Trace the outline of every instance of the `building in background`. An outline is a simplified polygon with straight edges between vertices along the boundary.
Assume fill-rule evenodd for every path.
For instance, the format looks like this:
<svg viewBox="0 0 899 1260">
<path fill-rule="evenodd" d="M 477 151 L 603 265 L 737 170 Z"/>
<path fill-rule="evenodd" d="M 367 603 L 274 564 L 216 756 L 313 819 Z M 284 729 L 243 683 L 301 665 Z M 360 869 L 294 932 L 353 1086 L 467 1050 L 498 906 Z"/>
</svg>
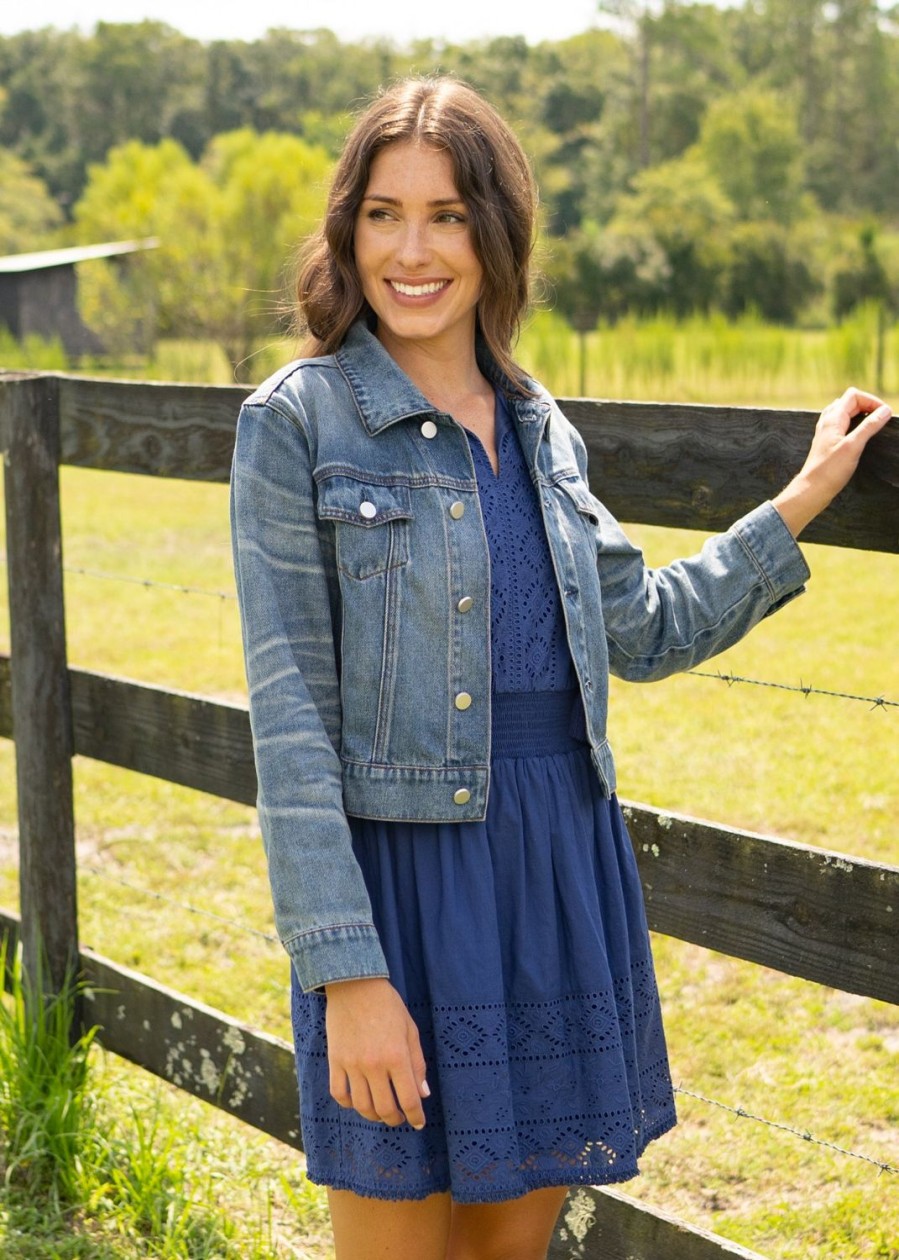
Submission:
<svg viewBox="0 0 899 1260">
<path fill-rule="evenodd" d="M 47 339 L 58 337 L 69 356 L 75 358 L 88 354 L 102 354 L 105 348 L 100 339 L 83 321 L 79 314 L 77 296 L 78 281 L 76 265 L 93 260 L 122 258 L 157 246 L 158 240 L 151 239 L 115 242 L 11 255 L 0 257 L 0 326 L 5 326 L 18 341 L 32 333 Z"/>
</svg>

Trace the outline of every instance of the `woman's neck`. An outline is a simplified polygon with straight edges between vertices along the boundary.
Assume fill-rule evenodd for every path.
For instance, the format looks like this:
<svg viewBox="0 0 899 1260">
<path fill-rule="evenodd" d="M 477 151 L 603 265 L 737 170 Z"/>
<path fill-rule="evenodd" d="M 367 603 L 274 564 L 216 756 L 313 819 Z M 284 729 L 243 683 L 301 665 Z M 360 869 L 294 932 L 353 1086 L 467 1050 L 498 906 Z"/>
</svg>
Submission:
<svg viewBox="0 0 899 1260">
<path fill-rule="evenodd" d="M 393 338 L 388 331 L 379 328 L 377 334 L 385 348 L 397 364 L 423 394 L 437 409 L 454 415 L 467 412 L 475 399 L 492 398 L 493 389 L 481 372 L 477 362 L 473 340 L 464 344 L 447 345 L 401 338 Z"/>
</svg>

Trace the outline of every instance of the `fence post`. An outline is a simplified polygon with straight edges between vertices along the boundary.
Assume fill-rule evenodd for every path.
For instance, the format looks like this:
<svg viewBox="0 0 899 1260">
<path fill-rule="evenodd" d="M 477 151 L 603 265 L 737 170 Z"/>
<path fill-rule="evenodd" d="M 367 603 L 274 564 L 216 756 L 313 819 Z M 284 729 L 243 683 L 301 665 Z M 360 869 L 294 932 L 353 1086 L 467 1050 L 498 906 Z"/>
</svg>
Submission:
<svg viewBox="0 0 899 1260">
<path fill-rule="evenodd" d="M 51 992 L 58 992 L 78 957 L 76 873 L 72 771 L 72 729 L 64 613 L 59 472 L 59 383 L 49 376 L 6 381 L 0 387 L 5 400 L 6 453 L 4 473 L 6 506 L 11 656 L 12 711 L 17 773 L 23 961 L 27 976 Z"/>
</svg>

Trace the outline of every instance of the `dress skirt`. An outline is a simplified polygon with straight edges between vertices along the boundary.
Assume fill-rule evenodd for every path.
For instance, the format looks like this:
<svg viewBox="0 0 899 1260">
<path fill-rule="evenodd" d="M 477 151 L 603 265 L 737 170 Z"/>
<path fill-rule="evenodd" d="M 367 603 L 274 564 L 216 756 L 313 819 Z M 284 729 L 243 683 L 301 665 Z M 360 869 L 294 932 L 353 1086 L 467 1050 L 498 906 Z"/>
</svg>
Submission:
<svg viewBox="0 0 899 1260">
<path fill-rule="evenodd" d="M 509 1200 L 539 1187 L 620 1182 L 637 1175 L 637 1160 L 649 1141 L 675 1125 L 673 1095 L 638 872 L 619 804 L 603 795 L 587 746 L 577 735 L 576 692 L 496 692 L 492 700 L 492 754 L 487 816 L 483 822 L 430 824 L 351 819 L 354 848 L 366 881 L 391 977 L 419 1028 L 431 1094 L 424 1102 L 426 1125 L 421 1131 L 369 1122 L 330 1098 L 324 1021 L 325 997 L 292 985 L 292 1011 L 308 1177 L 315 1182 L 383 1199 L 417 1199 L 448 1189 L 457 1203 Z"/>
</svg>

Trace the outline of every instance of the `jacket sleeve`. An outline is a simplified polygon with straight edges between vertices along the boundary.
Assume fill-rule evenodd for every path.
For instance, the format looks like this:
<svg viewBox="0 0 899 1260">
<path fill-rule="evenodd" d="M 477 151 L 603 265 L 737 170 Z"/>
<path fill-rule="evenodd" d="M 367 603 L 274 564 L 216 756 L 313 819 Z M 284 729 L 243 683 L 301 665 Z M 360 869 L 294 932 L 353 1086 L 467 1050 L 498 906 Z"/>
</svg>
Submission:
<svg viewBox="0 0 899 1260">
<path fill-rule="evenodd" d="M 652 681 L 692 668 L 738 642 L 753 626 L 801 593 L 810 574 L 802 553 L 774 505 L 767 501 L 738 520 L 727 532 L 710 537 L 697 555 L 657 569 L 646 567 L 642 552 L 627 539 L 619 524 L 595 497 L 597 562 L 611 673 L 630 681 Z M 579 435 L 576 444 L 579 464 L 586 480 L 586 452 Z"/>
<path fill-rule="evenodd" d="M 243 638 L 258 786 L 258 813 L 266 852 L 277 930 L 305 991 L 335 980 L 387 975 L 387 967 L 373 921 L 369 898 L 354 854 L 342 797 L 339 684 L 329 588 L 315 512 L 310 453 L 301 419 L 289 417 L 272 404 L 249 401 L 239 416 L 231 484 L 232 542 Z"/>
</svg>

